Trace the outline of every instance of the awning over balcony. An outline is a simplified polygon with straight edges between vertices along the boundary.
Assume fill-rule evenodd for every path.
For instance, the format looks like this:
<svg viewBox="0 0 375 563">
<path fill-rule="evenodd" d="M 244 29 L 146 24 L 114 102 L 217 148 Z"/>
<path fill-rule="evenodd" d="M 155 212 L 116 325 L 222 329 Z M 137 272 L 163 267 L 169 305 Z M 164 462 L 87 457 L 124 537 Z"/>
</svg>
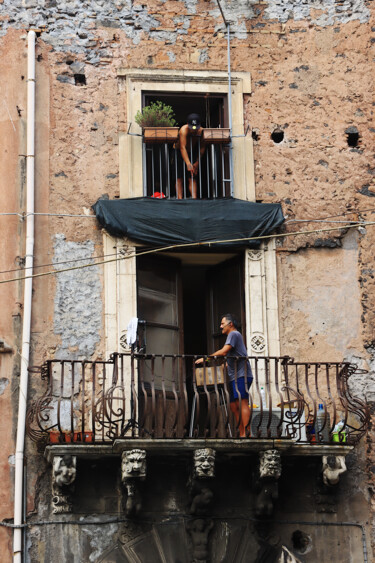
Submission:
<svg viewBox="0 0 375 563">
<path fill-rule="evenodd" d="M 232 198 L 211 200 L 171 200 L 144 197 L 140 198 L 109 200 L 99 199 L 93 206 L 97 218 L 100 223 L 110 234 L 120 237 L 125 236 L 133 240 L 157 246 L 213 241 L 219 241 L 219 246 L 241 246 L 258 247 L 261 241 L 247 240 L 250 238 L 269 234 L 284 222 L 284 218 L 280 204 L 260 203 L 255 203 Z"/>
</svg>

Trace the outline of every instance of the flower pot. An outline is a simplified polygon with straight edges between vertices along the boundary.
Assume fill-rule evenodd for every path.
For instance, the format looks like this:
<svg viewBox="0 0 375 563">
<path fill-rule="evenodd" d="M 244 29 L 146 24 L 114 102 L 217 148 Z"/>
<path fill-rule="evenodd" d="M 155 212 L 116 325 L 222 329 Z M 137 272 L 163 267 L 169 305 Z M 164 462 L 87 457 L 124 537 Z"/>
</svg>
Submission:
<svg viewBox="0 0 375 563">
<path fill-rule="evenodd" d="M 59 431 L 50 431 L 48 432 L 49 436 L 49 442 L 52 443 L 60 443 L 60 437 L 61 435 Z"/>
<path fill-rule="evenodd" d="M 230 128 L 204 128 L 203 131 L 203 142 L 209 143 L 226 144 L 230 142 Z"/>
<path fill-rule="evenodd" d="M 50 431 L 49 432 L 49 439 L 50 443 L 70 443 L 73 441 L 73 437 L 72 433 L 68 432 Z"/>
<path fill-rule="evenodd" d="M 74 432 L 73 439 L 74 442 L 93 442 L 93 432 L 89 431 L 85 432 Z"/>
<path fill-rule="evenodd" d="M 166 143 L 164 142 L 172 143 L 177 141 L 179 128 L 177 127 L 143 127 L 143 139 L 145 143 Z"/>
</svg>

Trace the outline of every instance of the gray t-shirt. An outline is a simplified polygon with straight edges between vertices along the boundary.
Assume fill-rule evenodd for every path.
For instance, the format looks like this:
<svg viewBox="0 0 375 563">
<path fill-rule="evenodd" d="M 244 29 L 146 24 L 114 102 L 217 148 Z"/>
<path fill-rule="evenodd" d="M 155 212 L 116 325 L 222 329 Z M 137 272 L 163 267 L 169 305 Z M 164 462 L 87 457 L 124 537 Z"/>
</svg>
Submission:
<svg viewBox="0 0 375 563">
<path fill-rule="evenodd" d="M 234 359 L 237 357 L 247 357 L 247 351 L 241 334 L 236 330 L 229 333 L 226 340 L 225 345 L 229 345 L 232 347 L 230 351 L 227 355 L 228 376 L 231 381 L 235 380 L 237 374 L 237 379 L 240 377 L 252 377 L 252 374 L 250 364 L 248 360 Z"/>
</svg>

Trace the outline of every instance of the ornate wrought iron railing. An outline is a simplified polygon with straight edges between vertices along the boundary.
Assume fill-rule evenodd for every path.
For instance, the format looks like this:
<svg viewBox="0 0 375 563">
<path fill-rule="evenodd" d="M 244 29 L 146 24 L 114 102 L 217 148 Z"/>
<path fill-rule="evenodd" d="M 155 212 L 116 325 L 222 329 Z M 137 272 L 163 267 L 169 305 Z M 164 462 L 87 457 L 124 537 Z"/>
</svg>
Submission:
<svg viewBox="0 0 375 563">
<path fill-rule="evenodd" d="M 218 438 L 229 439 L 239 437 L 241 417 L 237 420 L 231 409 L 230 392 L 226 365 L 211 360 L 196 371 L 195 362 L 198 356 L 174 355 L 113 354 L 109 361 L 84 361 L 50 360 L 39 368 L 34 368 L 48 384 L 44 394 L 30 404 L 27 414 L 27 433 L 35 441 L 57 443 L 84 442 L 89 444 L 110 443 L 119 438 L 185 438 L 193 440 L 199 438 Z M 246 439 L 289 439 L 297 443 L 324 444 L 353 444 L 359 440 L 368 427 L 369 415 L 366 403 L 350 394 L 349 378 L 358 369 L 350 363 L 299 363 L 288 357 L 249 357 L 253 378 L 251 386 L 245 385 L 245 395 L 249 405 Z M 236 376 L 234 385 L 236 389 L 240 383 Z"/>
</svg>

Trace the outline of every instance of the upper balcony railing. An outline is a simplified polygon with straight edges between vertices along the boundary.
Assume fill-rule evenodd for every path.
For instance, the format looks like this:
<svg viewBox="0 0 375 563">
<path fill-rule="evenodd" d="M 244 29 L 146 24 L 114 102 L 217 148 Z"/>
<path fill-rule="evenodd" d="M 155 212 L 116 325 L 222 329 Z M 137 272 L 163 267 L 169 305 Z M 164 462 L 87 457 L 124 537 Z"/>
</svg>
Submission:
<svg viewBox="0 0 375 563">
<path fill-rule="evenodd" d="M 178 135 L 178 128 L 147 128 L 143 134 L 143 173 L 144 195 L 148 196 L 185 199 L 191 196 L 193 189 L 190 184 L 193 180 L 196 184 L 196 194 L 199 199 L 206 198 L 211 199 L 228 197 L 232 196 L 232 181 L 230 167 L 230 142 L 229 129 L 205 129 L 202 137 L 188 138 L 187 150 L 191 164 L 198 163 L 197 169 L 193 179 L 181 157 L 180 150 L 177 145 Z M 177 187 L 180 181 L 180 188 Z"/>
<path fill-rule="evenodd" d="M 201 439 L 218 438 L 229 439 L 238 437 L 241 420 L 236 421 L 230 407 L 230 394 L 225 365 L 211 360 L 211 365 L 196 369 L 195 362 L 197 356 L 173 355 L 114 354 L 110 361 L 48 361 L 38 370 L 47 384 L 46 392 L 29 406 L 27 417 L 27 432 L 34 441 L 55 443 L 84 442 L 90 444 L 111 443 L 117 438 L 148 439 L 171 438 Z M 350 363 L 299 363 L 288 357 L 249 357 L 254 379 L 250 387 L 245 387 L 250 409 L 250 419 L 246 427 L 246 435 L 249 440 L 261 439 L 269 440 L 281 439 L 314 445 L 325 444 L 352 444 L 358 441 L 365 432 L 369 422 L 369 412 L 365 403 L 351 395 L 347 379 L 358 369 Z"/>
</svg>

